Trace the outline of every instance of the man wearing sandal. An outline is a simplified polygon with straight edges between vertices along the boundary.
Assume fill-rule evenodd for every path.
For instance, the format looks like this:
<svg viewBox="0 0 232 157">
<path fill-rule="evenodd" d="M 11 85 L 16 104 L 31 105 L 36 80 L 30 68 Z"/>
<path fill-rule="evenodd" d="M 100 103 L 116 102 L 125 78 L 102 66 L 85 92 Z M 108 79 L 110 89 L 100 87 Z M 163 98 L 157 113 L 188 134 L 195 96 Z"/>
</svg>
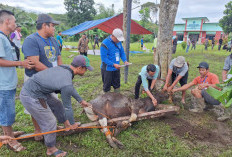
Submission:
<svg viewBox="0 0 232 157">
<path fill-rule="evenodd" d="M 29 59 L 33 61 L 35 64 L 35 69 L 25 70 L 24 78 L 24 82 L 25 82 L 31 77 L 38 72 L 44 70 L 48 68 L 54 67 L 62 64 L 61 54 L 59 48 L 58 44 L 54 37 L 53 38 L 55 31 L 55 26 L 59 24 L 60 23 L 59 21 L 55 21 L 52 17 L 47 14 L 39 14 L 36 22 L 36 26 L 37 32 L 30 35 L 25 39 L 22 47 L 22 51 L 24 55 L 24 57 Z M 33 117 L 31 117 L 35 129 L 34 132 L 36 133 L 40 133 L 41 131 L 37 123 Z M 48 102 L 48 103 L 56 101 L 59 101 L 58 96 L 59 95 L 53 94 Z M 43 137 L 41 136 L 36 136 L 34 140 L 39 141 L 43 139 Z M 25 114 L 30 114 L 26 111 L 25 109 Z"/>
<path fill-rule="evenodd" d="M 22 66 L 22 67 L 30 69 L 34 67 L 34 66 L 32 62 L 28 60 L 20 61 L 15 61 L 17 56 L 16 57 L 16 53 L 14 49 L 11 45 L 10 41 L 7 37 L 10 33 L 14 31 L 16 27 L 15 20 L 16 20 L 13 13 L 6 10 L 1 10 L 0 13 L 0 112 L 1 110 L 0 119 L 0 126 L 2 126 L 2 129 L 4 133 L 4 135 L 14 138 L 14 134 L 13 131 L 12 126 L 15 120 L 15 96 L 17 84 L 17 77 L 16 66 Z M 8 147 L 14 151 L 18 152 L 24 150 L 25 148 L 20 143 L 15 140 L 13 140 L 8 142 Z"/>
<path fill-rule="evenodd" d="M 47 69 L 42 71 L 35 74 L 25 82 L 20 94 L 20 99 L 23 105 L 27 110 L 35 119 L 37 121 L 42 132 L 47 132 L 57 130 L 57 126 L 56 117 L 60 123 L 64 123 L 65 127 L 68 128 L 74 129 L 78 127 L 78 123 L 75 123 L 71 101 L 71 97 L 74 97 L 83 107 L 87 107 L 89 104 L 80 97 L 73 85 L 72 80 L 75 75 L 83 76 L 87 70 L 87 69 L 91 71 L 94 69 L 89 65 L 89 60 L 85 55 L 80 55 L 75 57 L 70 65 L 63 65 Z M 53 134 L 44 135 L 45 143 L 47 150 L 47 155 L 65 156 L 67 153 L 56 148 L 56 133 L 51 133 Z M 53 92 L 57 92 L 61 93 L 61 98 L 63 103 L 57 103 L 53 105 L 53 112 L 48 102 L 49 98 Z M 59 117 L 55 116 L 53 115 L 59 115 Z M 57 112 L 59 113 L 54 113 L 54 111 Z"/>
</svg>

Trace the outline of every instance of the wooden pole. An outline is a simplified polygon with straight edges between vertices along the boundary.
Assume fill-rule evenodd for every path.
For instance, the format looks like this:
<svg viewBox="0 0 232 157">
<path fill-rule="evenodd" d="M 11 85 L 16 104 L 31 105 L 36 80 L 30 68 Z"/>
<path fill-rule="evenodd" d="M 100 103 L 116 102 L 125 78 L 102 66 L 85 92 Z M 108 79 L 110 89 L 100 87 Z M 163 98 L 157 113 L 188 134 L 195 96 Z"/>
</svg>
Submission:
<svg viewBox="0 0 232 157">
<path fill-rule="evenodd" d="M 151 119 L 166 116 L 175 114 L 179 114 L 180 107 L 176 106 L 164 105 L 165 104 L 160 104 L 155 108 L 158 109 L 157 111 L 147 112 L 139 114 L 136 121 L 142 121 L 140 120 Z M 87 131 L 91 129 L 92 128 L 78 128 L 80 129 L 72 130 L 71 130 L 67 132 L 61 132 L 57 133 L 57 136 L 64 136 L 79 133 Z M 130 116 L 126 116 L 124 117 L 120 117 L 111 119 L 106 122 L 110 125 L 112 125 L 113 122 L 114 123 L 122 121 L 129 120 L 130 118 Z M 87 127 L 96 126 L 100 126 L 99 122 L 97 121 L 95 122 L 94 122 L 82 124 L 81 125 L 80 127 Z M 20 140 L 19 141 L 25 140 L 29 140 L 29 139 L 33 140 L 34 138 L 32 137 L 30 138 L 28 138 Z M 20 136 L 18 137 L 21 137 L 30 135 L 34 135 L 32 134 L 24 134 Z"/>
</svg>

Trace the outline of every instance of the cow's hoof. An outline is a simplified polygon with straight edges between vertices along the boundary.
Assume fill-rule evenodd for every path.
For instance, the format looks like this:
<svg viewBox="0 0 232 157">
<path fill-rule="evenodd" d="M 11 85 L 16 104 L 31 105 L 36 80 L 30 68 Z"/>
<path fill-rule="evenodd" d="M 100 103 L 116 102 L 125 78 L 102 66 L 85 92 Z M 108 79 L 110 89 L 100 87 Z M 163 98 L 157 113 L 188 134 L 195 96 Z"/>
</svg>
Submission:
<svg viewBox="0 0 232 157">
<path fill-rule="evenodd" d="M 113 136 L 118 136 L 120 133 L 122 129 L 120 128 L 116 128 L 114 132 Z"/>
<path fill-rule="evenodd" d="M 117 145 L 119 149 L 123 149 L 124 147 L 124 145 L 118 140 L 114 137 L 112 137 L 112 139 L 116 145 Z"/>
<path fill-rule="evenodd" d="M 122 121 L 122 126 L 123 128 L 127 128 L 132 125 L 131 124 L 129 121 Z"/>
<path fill-rule="evenodd" d="M 111 137 L 112 136 L 108 137 L 107 136 L 107 141 L 111 147 L 117 149 L 118 147 L 114 142 Z"/>
<path fill-rule="evenodd" d="M 130 118 L 129 121 L 130 122 L 136 121 L 137 117 L 137 114 L 133 113 L 132 113 Z"/>
</svg>

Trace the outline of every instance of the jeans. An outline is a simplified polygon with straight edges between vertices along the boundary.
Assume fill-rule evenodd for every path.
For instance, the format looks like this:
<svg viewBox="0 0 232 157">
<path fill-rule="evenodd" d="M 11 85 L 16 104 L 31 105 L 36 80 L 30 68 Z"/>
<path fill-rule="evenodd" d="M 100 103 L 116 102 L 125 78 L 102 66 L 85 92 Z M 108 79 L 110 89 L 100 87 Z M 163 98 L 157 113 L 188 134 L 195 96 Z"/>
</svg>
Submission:
<svg viewBox="0 0 232 157">
<path fill-rule="evenodd" d="M 0 125 L 3 126 L 11 126 L 15 121 L 15 99 L 16 89 L 12 89 L 14 90 L 0 90 Z"/>
<path fill-rule="evenodd" d="M 187 45 L 186 52 L 187 53 L 188 53 L 190 45 Z"/>
</svg>

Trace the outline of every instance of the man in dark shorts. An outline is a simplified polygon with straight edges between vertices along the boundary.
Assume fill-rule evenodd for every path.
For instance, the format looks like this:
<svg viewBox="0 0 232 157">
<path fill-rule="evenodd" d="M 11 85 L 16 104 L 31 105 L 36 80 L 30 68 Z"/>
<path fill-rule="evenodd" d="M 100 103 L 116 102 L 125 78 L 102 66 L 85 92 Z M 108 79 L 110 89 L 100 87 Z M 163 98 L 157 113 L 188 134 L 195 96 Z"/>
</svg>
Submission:
<svg viewBox="0 0 232 157">
<path fill-rule="evenodd" d="M 185 58 L 182 56 L 178 56 L 178 57 L 173 59 L 170 64 L 169 67 L 168 73 L 167 75 L 165 84 L 163 88 L 163 91 L 171 92 L 171 91 L 178 82 L 179 82 L 181 86 L 187 84 L 188 74 L 188 65 L 186 61 L 185 63 Z M 186 92 L 184 91 L 182 91 L 182 97 L 181 102 L 184 103 L 185 103 L 185 96 Z M 168 84 L 170 80 L 171 78 L 172 83 L 168 88 Z"/>
</svg>

